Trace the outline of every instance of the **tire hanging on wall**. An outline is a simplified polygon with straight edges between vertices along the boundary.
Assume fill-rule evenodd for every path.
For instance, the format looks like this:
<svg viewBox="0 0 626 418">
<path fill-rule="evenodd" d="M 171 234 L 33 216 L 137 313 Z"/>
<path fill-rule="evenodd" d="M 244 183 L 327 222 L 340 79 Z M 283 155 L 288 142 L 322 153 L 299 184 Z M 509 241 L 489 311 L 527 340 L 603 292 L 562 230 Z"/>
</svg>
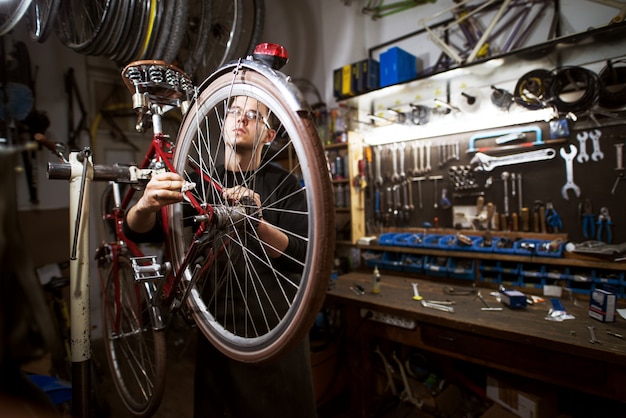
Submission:
<svg viewBox="0 0 626 418">
<path fill-rule="evenodd" d="M 600 72 L 598 76 L 600 81 L 599 102 L 600 106 L 612 109 L 621 107 L 626 105 L 626 60 L 620 60 L 614 61 L 608 60 L 606 65 Z"/>
</svg>

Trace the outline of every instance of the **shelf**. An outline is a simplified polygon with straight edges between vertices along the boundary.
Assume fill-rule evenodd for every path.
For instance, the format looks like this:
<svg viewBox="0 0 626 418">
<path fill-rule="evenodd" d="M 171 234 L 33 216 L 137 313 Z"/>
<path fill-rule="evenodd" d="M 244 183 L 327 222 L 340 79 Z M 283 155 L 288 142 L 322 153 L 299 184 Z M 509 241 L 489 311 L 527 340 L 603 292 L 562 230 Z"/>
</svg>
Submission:
<svg viewBox="0 0 626 418">
<path fill-rule="evenodd" d="M 590 260 L 587 258 L 579 258 L 567 257 L 559 258 L 535 256 L 527 256 L 498 253 L 486 253 L 470 251 L 459 251 L 441 250 L 422 248 L 412 248 L 397 246 L 365 245 L 356 245 L 359 249 L 363 250 L 384 251 L 411 254 L 429 255 L 433 256 L 446 257 L 468 258 L 482 260 L 508 261 L 512 262 L 529 263 L 564 266 L 595 268 L 613 270 L 626 271 L 626 263 L 615 262 L 600 260 Z"/>
<path fill-rule="evenodd" d="M 444 138 L 449 136 L 531 123 L 542 123 L 562 117 L 563 113 L 554 108 L 532 109 L 522 106 L 513 106 L 505 111 L 494 106 L 490 99 L 492 86 L 514 93 L 521 76 L 537 69 L 551 70 L 567 67 L 582 67 L 598 72 L 609 60 L 624 59 L 626 48 L 626 22 L 617 24 L 545 42 L 541 44 L 492 57 L 481 61 L 459 66 L 435 73 L 421 74 L 413 80 L 388 86 L 345 99 L 340 99 L 340 103 L 357 111 L 357 121 L 367 121 L 367 128 L 360 126 L 352 128 L 363 132 L 365 144 L 374 145 L 428 138 Z M 409 118 L 416 106 L 422 106 L 430 110 L 429 122 L 418 124 L 397 122 L 390 109 Z M 469 111 L 464 111 L 463 92 L 478 97 L 477 105 Z M 459 110 L 446 113 L 435 111 L 438 102 L 447 103 Z"/>
<path fill-rule="evenodd" d="M 396 86 L 400 86 L 439 76 L 450 78 L 455 70 L 467 69 L 471 71 L 485 71 L 479 67 L 488 68 L 491 62 L 500 61 L 507 63 L 514 62 L 520 59 L 531 60 L 555 53 L 560 53 L 579 50 L 577 56 L 581 56 L 579 48 L 584 44 L 588 46 L 593 43 L 594 38 L 600 38 L 608 43 L 618 41 L 626 36 L 626 21 L 589 30 L 584 32 L 558 37 L 544 42 L 505 53 L 491 56 L 483 59 L 478 59 L 471 63 L 447 67 L 435 72 L 423 73 L 414 79 L 406 82 L 384 87 L 354 96 L 340 99 L 341 103 L 358 106 L 361 99 L 379 95 L 384 91 Z M 615 56 L 623 55 L 624 50 L 614 50 Z M 563 65 L 578 65 L 568 62 Z M 392 41 L 385 43 L 390 45 Z M 445 73 L 451 73 L 447 77 Z"/>
</svg>

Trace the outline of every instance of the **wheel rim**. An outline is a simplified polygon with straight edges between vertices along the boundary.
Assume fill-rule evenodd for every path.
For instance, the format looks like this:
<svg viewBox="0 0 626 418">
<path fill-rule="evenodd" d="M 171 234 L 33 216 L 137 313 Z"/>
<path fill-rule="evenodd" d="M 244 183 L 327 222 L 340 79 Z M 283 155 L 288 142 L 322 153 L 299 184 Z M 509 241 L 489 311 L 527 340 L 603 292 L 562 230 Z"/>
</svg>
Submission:
<svg viewBox="0 0 626 418">
<path fill-rule="evenodd" d="M 176 171 L 191 181 L 197 163 L 189 164 L 190 157 L 201 160 L 200 165 L 213 176 L 212 170 L 219 158 L 217 150 L 223 147 L 222 136 L 219 132 L 228 98 L 232 96 L 246 96 L 254 98 L 265 104 L 281 122 L 280 129 L 289 138 L 301 138 L 302 141 L 287 140 L 268 161 L 274 164 L 281 153 L 293 152 L 291 174 L 299 170 L 306 186 L 297 190 L 305 198 L 308 214 L 302 212 L 308 238 L 305 258 L 299 262 L 303 273 L 298 280 L 273 270 L 274 275 L 265 275 L 263 284 L 253 270 L 272 270 L 271 265 L 261 266 L 266 262 L 265 255 L 258 256 L 253 253 L 250 241 L 246 241 L 241 237 L 247 237 L 254 241 L 254 235 L 222 230 L 214 231 L 214 237 L 210 237 L 212 256 L 223 255 L 226 260 L 216 268 L 202 275 L 202 279 L 194 286 L 188 301 L 199 328 L 216 347 L 230 357 L 247 362 L 263 362 L 281 354 L 301 339 L 308 330 L 322 303 L 330 274 L 334 233 L 331 186 L 320 141 L 310 120 L 289 109 L 287 101 L 270 81 L 257 73 L 244 71 L 233 80 L 233 75 L 226 74 L 208 86 L 202 93 L 183 122 L 178 138 L 174 164 Z M 191 241 L 189 229 L 184 228 L 185 204 L 170 207 L 169 217 L 174 264 L 179 268 Z M 263 321 L 256 320 L 256 305 L 264 305 L 264 293 L 275 295 L 277 287 L 283 293 L 285 306 L 281 309 L 272 306 L 273 312 L 263 311 Z M 247 322 L 243 328 L 240 323 L 228 318 L 236 307 Z M 215 301 L 225 295 L 233 300 L 239 300 L 243 307 Z M 278 204 L 263 202 L 264 212 L 278 210 Z M 210 199 L 196 188 L 192 194 L 202 202 Z M 185 280 L 187 286 L 192 276 L 192 268 L 187 268 Z M 234 275 L 246 263 L 246 274 Z M 235 250 L 240 250 L 241 258 L 231 257 Z M 207 146 L 205 139 L 217 141 Z M 202 138 L 197 139 L 197 132 L 202 132 Z M 212 285 L 212 293 L 206 292 Z M 234 273 L 228 277 L 229 269 Z"/>
<path fill-rule="evenodd" d="M 104 333 L 107 357 L 112 377 L 119 395 L 128 410 L 140 417 L 151 415 L 159 406 L 163 393 L 165 376 L 164 371 L 165 343 L 163 331 L 154 331 L 146 305 L 143 290 L 135 283 L 130 262 L 125 258 L 118 258 L 118 281 L 111 269 L 102 298 Z"/>
</svg>

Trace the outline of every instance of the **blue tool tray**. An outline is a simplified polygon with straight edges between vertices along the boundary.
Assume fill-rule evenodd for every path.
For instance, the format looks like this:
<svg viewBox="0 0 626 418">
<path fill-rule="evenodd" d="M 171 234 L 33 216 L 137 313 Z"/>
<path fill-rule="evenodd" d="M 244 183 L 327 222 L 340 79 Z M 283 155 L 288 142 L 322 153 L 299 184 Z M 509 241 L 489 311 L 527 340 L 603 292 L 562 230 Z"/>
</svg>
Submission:
<svg viewBox="0 0 626 418">
<path fill-rule="evenodd" d="M 423 241 L 422 246 L 423 248 L 438 249 L 442 249 L 440 242 L 445 236 L 444 235 L 436 234 L 429 234 L 431 235 L 426 235 L 426 236 Z"/>
<path fill-rule="evenodd" d="M 423 273 L 424 261 L 425 256 L 409 254 L 405 254 L 402 259 L 402 266 L 404 271 L 414 273 Z"/>
<path fill-rule="evenodd" d="M 426 256 L 424 262 L 424 272 L 429 275 L 447 277 L 448 273 L 447 266 L 447 257 Z"/>
<path fill-rule="evenodd" d="M 550 257 L 554 257 L 558 258 L 562 256 L 563 248 L 563 243 L 558 245 L 558 249 L 554 251 L 550 251 L 546 249 L 547 245 L 553 241 L 549 240 L 523 239 L 515 242 L 514 246 L 515 254 L 520 255 L 533 256 Z M 535 248 L 524 248 L 525 245 L 531 245 Z"/>
<path fill-rule="evenodd" d="M 494 253 L 511 254 L 515 254 L 515 243 L 503 237 L 497 237 L 499 238 L 494 238 L 494 244 L 493 251 Z M 505 243 L 508 242 L 508 246 L 503 246 L 503 243 Z"/>
<path fill-rule="evenodd" d="M 448 277 L 458 279 L 474 280 L 475 276 L 475 260 L 471 259 L 449 257 L 447 264 Z"/>
<path fill-rule="evenodd" d="M 497 237 L 493 237 L 490 245 L 486 246 L 483 245 L 484 241 L 484 237 L 477 237 L 473 244 L 473 251 L 490 253 L 494 251 L 494 248 L 496 243 L 498 239 Z"/>
<path fill-rule="evenodd" d="M 401 233 L 396 235 L 393 239 L 393 243 L 392 245 L 417 248 L 423 246 L 423 234 L 413 233 Z"/>
</svg>

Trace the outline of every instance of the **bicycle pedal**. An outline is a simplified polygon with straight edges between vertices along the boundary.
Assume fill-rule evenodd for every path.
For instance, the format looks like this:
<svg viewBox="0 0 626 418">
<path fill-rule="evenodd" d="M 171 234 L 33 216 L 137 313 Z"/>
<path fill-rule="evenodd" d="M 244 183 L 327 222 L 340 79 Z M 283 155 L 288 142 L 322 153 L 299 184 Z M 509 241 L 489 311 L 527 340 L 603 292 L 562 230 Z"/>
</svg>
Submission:
<svg viewBox="0 0 626 418">
<path fill-rule="evenodd" d="M 131 261 L 134 273 L 135 280 L 139 282 L 150 280 L 156 280 L 165 278 L 171 269 L 171 264 L 168 262 L 161 264 L 157 262 L 156 256 L 144 256 L 142 257 L 132 257 Z"/>
</svg>

